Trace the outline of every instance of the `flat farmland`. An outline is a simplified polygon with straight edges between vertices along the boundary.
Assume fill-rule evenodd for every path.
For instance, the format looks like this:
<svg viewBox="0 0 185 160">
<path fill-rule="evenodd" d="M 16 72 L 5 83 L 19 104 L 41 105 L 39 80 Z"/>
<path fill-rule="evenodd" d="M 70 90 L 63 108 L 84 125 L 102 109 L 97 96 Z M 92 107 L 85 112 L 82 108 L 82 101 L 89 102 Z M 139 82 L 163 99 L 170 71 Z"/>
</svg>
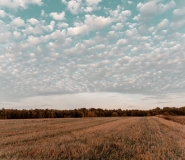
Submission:
<svg viewBox="0 0 185 160">
<path fill-rule="evenodd" d="M 162 118 L 173 121 L 178 123 L 183 124 L 185 125 L 185 117 L 183 116 L 161 116 L 161 118 Z"/>
<path fill-rule="evenodd" d="M 129 159 L 153 160 L 160 159 L 170 159 L 172 160 L 185 159 L 185 125 L 157 117 L 115 117 L 111 118 L 84 118 L 74 119 L 70 118 L 64 119 L 41 119 L 19 120 L 0 120 L 0 159 L 75 159 Z"/>
</svg>

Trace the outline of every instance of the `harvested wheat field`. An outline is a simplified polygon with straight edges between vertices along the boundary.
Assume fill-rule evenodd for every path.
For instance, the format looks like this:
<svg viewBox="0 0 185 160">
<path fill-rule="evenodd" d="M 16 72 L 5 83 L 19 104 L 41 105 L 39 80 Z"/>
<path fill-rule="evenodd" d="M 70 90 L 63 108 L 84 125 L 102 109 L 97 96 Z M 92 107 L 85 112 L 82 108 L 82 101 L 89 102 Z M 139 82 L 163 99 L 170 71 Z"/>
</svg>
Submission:
<svg viewBox="0 0 185 160">
<path fill-rule="evenodd" d="M 185 125 L 185 117 L 183 116 L 161 116 L 159 117 L 163 118 L 167 120 L 170 120 L 178 123 L 183 124 Z"/>
<path fill-rule="evenodd" d="M 145 160 L 168 159 L 176 160 L 181 159 L 185 159 L 185 125 L 170 121 L 157 117 L 138 117 L 118 118 L 92 118 L 70 119 L 46 119 L 24 120 L 0 120 L 0 159 L 75 159 L 129 159 L 141 159 Z"/>
</svg>

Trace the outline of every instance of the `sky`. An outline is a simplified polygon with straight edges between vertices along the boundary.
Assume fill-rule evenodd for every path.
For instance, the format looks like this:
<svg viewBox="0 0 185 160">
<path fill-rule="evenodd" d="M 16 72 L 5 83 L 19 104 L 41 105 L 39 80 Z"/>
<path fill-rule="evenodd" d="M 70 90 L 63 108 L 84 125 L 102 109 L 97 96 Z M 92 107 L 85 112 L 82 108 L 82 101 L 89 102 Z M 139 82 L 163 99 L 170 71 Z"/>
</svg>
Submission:
<svg viewBox="0 0 185 160">
<path fill-rule="evenodd" d="M 0 108 L 32 109 L 36 108 L 71 109 L 78 108 L 129 109 L 149 109 L 157 107 L 178 107 L 185 106 L 185 39 L 185 0 L 119 0 L 114 1 L 110 0 L 0 0 Z"/>
</svg>

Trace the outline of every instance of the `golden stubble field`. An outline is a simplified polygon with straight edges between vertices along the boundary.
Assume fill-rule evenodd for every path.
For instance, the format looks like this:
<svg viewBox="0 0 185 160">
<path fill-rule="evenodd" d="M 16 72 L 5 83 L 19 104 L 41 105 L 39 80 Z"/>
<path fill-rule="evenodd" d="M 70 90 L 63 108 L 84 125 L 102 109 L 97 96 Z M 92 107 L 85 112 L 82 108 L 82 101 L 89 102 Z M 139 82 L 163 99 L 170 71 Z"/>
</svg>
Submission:
<svg viewBox="0 0 185 160">
<path fill-rule="evenodd" d="M 185 125 L 184 125 L 157 117 L 122 117 L 116 118 L 102 118 L 58 119 L 11 120 L 0 120 L 0 159 L 53 159 L 51 160 L 60 159 L 112 159 L 127 160 L 135 159 L 148 160 L 165 159 L 172 160 L 185 159 Z"/>
</svg>

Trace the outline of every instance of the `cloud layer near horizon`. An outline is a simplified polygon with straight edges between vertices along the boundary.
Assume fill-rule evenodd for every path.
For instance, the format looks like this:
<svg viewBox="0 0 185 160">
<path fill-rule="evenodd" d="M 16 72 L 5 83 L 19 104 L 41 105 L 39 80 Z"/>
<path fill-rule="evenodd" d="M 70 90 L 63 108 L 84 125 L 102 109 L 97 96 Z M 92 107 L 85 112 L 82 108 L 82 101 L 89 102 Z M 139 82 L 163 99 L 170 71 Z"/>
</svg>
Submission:
<svg viewBox="0 0 185 160">
<path fill-rule="evenodd" d="M 184 29 L 185 25 L 185 4 L 183 0 L 175 1 L 160 0 L 150 1 L 143 1 L 137 2 L 124 0 L 115 2 L 102 0 L 72 0 L 52 1 L 32 0 L 26 1 L 18 0 L 8 1 L 0 0 L 0 95 L 12 97 L 23 97 L 90 92 L 115 92 L 127 94 L 137 94 L 157 96 L 173 94 L 182 95 L 185 93 L 185 33 Z M 58 4 L 60 5 L 57 9 Z"/>
</svg>

